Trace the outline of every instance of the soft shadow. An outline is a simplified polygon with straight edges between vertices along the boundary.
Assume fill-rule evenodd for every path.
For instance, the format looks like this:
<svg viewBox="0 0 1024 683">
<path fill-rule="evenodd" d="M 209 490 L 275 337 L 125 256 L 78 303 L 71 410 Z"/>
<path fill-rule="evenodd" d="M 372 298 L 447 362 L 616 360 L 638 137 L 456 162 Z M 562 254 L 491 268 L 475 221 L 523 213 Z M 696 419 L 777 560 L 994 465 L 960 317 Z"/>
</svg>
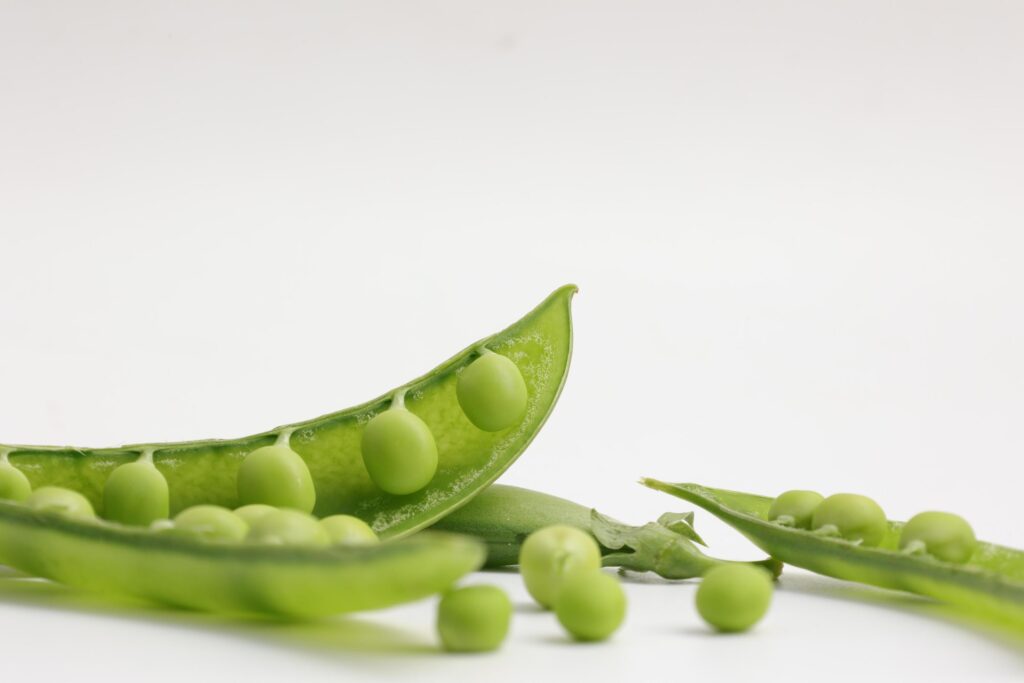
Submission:
<svg viewBox="0 0 1024 683">
<path fill-rule="evenodd" d="M 355 616 L 309 621 L 287 621 L 257 618 L 231 617 L 154 605 L 150 603 L 112 596 L 100 596 L 76 591 L 48 581 L 4 573 L 0 578 L 0 601 L 50 610 L 85 612 L 107 618 L 175 625 L 219 633 L 290 649 L 300 649 L 319 656 L 352 661 L 353 655 L 394 657 L 399 656 L 433 655 L 440 652 L 435 645 L 412 632 Z"/>
</svg>

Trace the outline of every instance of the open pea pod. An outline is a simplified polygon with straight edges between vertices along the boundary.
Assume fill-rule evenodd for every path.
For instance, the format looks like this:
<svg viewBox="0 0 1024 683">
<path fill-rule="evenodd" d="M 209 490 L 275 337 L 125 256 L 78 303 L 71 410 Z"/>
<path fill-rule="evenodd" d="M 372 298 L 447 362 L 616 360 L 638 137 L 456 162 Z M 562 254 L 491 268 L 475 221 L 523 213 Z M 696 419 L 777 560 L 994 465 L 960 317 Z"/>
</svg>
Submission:
<svg viewBox="0 0 1024 683">
<path fill-rule="evenodd" d="M 95 593 L 139 598 L 192 609 L 231 614 L 257 613 L 294 618 L 310 618 L 351 611 L 375 609 L 421 598 L 443 591 L 463 575 L 482 566 L 486 553 L 482 544 L 468 537 L 429 531 L 409 538 L 370 546 L 313 548 L 214 543 L 92 520 L 81 521 L 0 501 L 0 561 L 24 572 Z"/>
<path fill-rule="evenodd" d="M 239 439 L 143 444 L 111 448 L 90 448 L 0 445 L 0 458 L 24 473 L 34 489 L 48 484 L 77 490 L 86 496 L 99 513 L 103 514 L 104 484 L 115 467 L 141 458 L 155 465 L 169 485 L 169 510 L 171 514 L 199 503 L 238 506 L 237 474 L 242 460 L 255 449 L 273 444 L 290 446 L 306 463 L 315 487 L 315 512 L 319 517 L 344 512 L 364 519 L 384 538 L 405 536 L 434 522 L 493 482 L 523 452 L 545 422 L 559 395 L 568 371 L 572 341 L 570 302 L 577 288 L 569 284 L 557 290 L 523 318 L 498 333 L 474 343 L 428 373 L 392 391 L 356 407 Z M 361 441 L 368 421 L 397 402 L 424 421 L 436 441 L 437 469 L 425 487 L 399 496 L 384 491 L 372 481 L 362 458 Z M 514 425 L 491 432 L 477 427 L 463 411 L 456 393 L 457 376 L 478 357 L 492 351 L 512 361 L 525 382 L 526 397 L 523 415 Z M 7 514 L 7 506 L 0 510 L 0 518 Z"/>
<path fill-rule="evenodd" d="M 773 498 L 763 496 L 707 487 L 689 483 L 668 483 L 648 478 L 640 481 L 646 486 L 675 496 L 700 506 L 740 532 L 761 549 L 782 562 L 836 578 L 920 594 L 948 603 L 974 615 L 1012 625 L 1016 629 L 1024 629 L 1024 551 L 980 541 L 972 557 L 964 565 L 944 562 L 926 555 L 901 553 L 897 548 L 902 522 L 889 521 L 887 534 L 878 547 L 864 547 L 839 538 L 823 536 L 810 531 L 788 527 L 767 521 L 767 514 Z"/>
</svg>

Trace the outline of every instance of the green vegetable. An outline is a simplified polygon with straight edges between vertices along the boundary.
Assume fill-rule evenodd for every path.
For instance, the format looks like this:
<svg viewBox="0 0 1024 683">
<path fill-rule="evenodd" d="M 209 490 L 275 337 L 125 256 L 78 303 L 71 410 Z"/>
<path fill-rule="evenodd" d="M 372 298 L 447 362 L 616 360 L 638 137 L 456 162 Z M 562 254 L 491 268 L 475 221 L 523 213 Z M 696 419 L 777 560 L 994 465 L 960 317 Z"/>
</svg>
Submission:
<svg viewBox="0 0 1024 683">
<path fill-rule="evenodd" d="M 559 524 L 575 527 L 591 535 L 600 545 L 603 565 L 639 572 L 651 571 L 667 579 L 685 579 L 700 576 L 708 569 L 724 562 L 704 554 L 697 546 L 703 542 L 692 526 L 693 513 L 666 513 L 657 520 L 638 527 L 624 524 L 587 507 L 556 496 L 517 487 L 493 484 L 468 503 L 436 523 L 432 528 L 475 536 L 487 544 L 488 554 L 486 566 L 497 567 L 517 564 L 523 541 L 534 532 L 548 526 Z M 781 570 L 781 563 L 773 560 L 757 562 L 777 576 Z"/>
<path fill-rule="evenodd" d="M 78 491 L 101 510 L 105 483 L 114 469 L 151 451 L 153 463 L 169 484 L 170 515 L 200 503 L 233 508 L 250 503 L 266 503 L 314 511 L 320 517 L 345 513 L 364 519 L 382 538 L 398 538 L 426 527 L 466 501 L 494 481 L 527 447 L 553 408 L 566 377 L 571 349 L 570 303 L 576 287 L 560 287 L 530 313 L 506 329 L 473 344 L 427 374 L 366 403 L 350 409 L 240 439 L 133 445 L 116 448 L 89 448 L 0 445 L 5 461 L 25 474 L 34 487 L 58 486 Z M 437 469 L 427 484 L 409 494 L 404 481 L 399 496 L 376 485 L 364 464 L 361 446 L 368 425 L 379 415 L 398 415 L 399 410 L 390 410 L 402 395 L 405 409 L 425 425 L 437 447 Z M 456 388 L 460 372 L 477 360 L 483 348 L 512 361 L 527 385 L 527 410 L 515 425 L 500 432 L 486 432 L 473 424 L 460 407 Z M 388 470 L 374 477 L 403 479 L 411 473 Z M 282 456 L 290 448 L 299 458 Z M 269 447 L 271 456 L 256 453 Z M 422 482 L 421 470 L 414 474 Z"/>
<path fill-rule="evenodd" d="M 336 613 L 380 608 L 425 597 L 447 589 L 454 581 L 483 564 L 484 550 L 476 540 L 432 531 L 407 539 L 365 547 L 286 547 L 251 544 L 206 543 L 177 535 L 65 517 L 32 510 L 23 505 L 0 502 L 0 561 L 23 572 L 93 592 L 132 596 L 187 608 L 226 613 L 258 613 L 296 618 L 313 618 Z"/>
<path fill-rule="evenodd" d="M 505 356 L 494 353 L 485 348 L 480 357 L 462 371 L 457 381 L 457 397 L 460 405 L 469 420 L 480 429 L 491 432 L 500 431 L 513 426 L 523 419 L 528 403 L 528 389 L 521 373 L 515 363 Z"/>
<path fill-rule="evenodd" d="M 607 639 L 617 630 L 624 620 L 626 609 L 626 599 L 624 591 L 616 578 L 599 570 L 582 570 L 568 575 L 564 584 L 558 594 L 554 604 L 555 613 L 562 626 L 576 639 L 582 641 L 599 641 Z"/>
<path fill-rule="evenodd" d="M 31 492 L 32 488 L 26 476 L 7 461 L 5 452 L 0 451 L 0 500 L 7 500 L 21 502 L 27 499 Z"/>
<path fill-rule="evenodd" d="M 276 507 L 265 504 L 249 504 L 235 509 L 233 513 L 247 523 L 246 524 L 251 527 L 255 522 L 258 519 L 269 513 L 276 511 Z"/>
<path fill-rule="evenodd" d="M 811 529 L 813 513 L 825 498 L 820 494 L 814 491 L 796 490 L 791 490 L 783 493 L 774 499 L 768 513 L 768 519 L 777 523 L 803 529 Z"/>
<path fill-rule="evenodd" d="M 759 621 L 766 613 L 771 601 L 773 586 L 770 575 L 762 569 L 748 565 L 733 564 L 716 567 L 705 574 L 696 593 L 696 605 L 698 612 L 707 623 L 722 632 L 738 632 L 747 630 Z"/>
<path fill-rule="evenodd" d="M 320 520 L 321 525 L 327 533 L 330 543 L 345 545 L 362 545 L 379 543 L 379 539 L 373 531 L 363 520 L 347 515 L 335 515 Z"/>
<path fill-rule="evenodd" d="M 404 393 L 398 392 L 395 397 L 390 409 L 372 418 L 364 430 L 361 445 L 364 464 L 372 481 L 383 490 L 393 495 L 407 495 L 423 489 L 432 479 L 437 469 L 438 453 L 434 439 L 428 424 L 404 407 Z"/>
<path fill-rule="evenodd" d="M 322 547 L 330 544 L 330 537 L 325 527 L 313 516 L 293 509 L 279 509 L 261 516 L 254 521 L 245 538 L 248 542 L 271 545 Z"/>
<path fill-rule="evenodd" d="M 104 518 L 124 524 L 145 526 L 159 519 L 166 519 L 169 515 L 169 490 L 167 481 L 152 463 L 151 453 L 147 452 L 137 461 L 121 465 L 112 471 L 104 486 Z"/>
<path fill-rule="evenodd" d="M 24 502 L 25 507 L 31 510 L 53 513 L 75 518 L 90 519 L 96 516 L 92 506 L 88 500 L 78 492 L 56 486 L 44 486 L 33 491 Z"/>
<path fill-rule="evenodd" d="M 443 595 L 438 607 L 437 627 L 444 649 L 454 652 L 486 652 L 498 649 L 508 633 L 512 610 L 512 605 L 506 593 L 498 587 L 487 585 L 475 585 L 451 590 Z"/>
<path fill-rule="evenodd" d="M 920 513 L 910 519 L 901 530 L 898 547 L 905 552 L 924 552 L 942 561 L 961 564 L 968 561 L 974 553 L 977 546 L 977 541 L 973 530 L 969 523 L 960 516 L 948 512 L 929 511 Z"/>
<path fill-rule="evenodd" d="M 528 592 L 538 603 L 547 608 L 552 607 L 563 584 L 569 574 L 588 569 L 598 569 L 601 565 L 601 555 L 597 542 L 587 533 L 577 528 L 560 524 L 543 528 L 531 534 L 522 545 L 519 560 L 519 568 Z"/>
<path fill-rule="evenodd" d="M 767 515 L 772 499 L 752 494 L 709 488 L 693 484 L 673 484 L 645 478 L 642 482 L 651 488 L 669 493 L 700 506 L 739 531 L 765 552 L 786 563 L 837 578 L 920 594 L 954 605 L 975 616 L 1013 625 L 1016 629 L 1024 629 L 1024 551 L 979 541 L 968 564 L 947 562 L 927 555 L 900 552 L 898 544 L 902 523 L 889 521 L 884 537 L 876 548 L 853 544 L 840 538 L 822 536 L 811 531 L 789 528 L 767 521 Z"/>
<path fill-rule="evenodd" d="M 187 509 L 178 514 L 174 520 L 173 533 L 189 535 L 198 539 L 209 542 L 240 542 L 245 539 L 249 529 L 248 523 L 240 516 L 225 508 L 212 505 L 198 505 Z"/>
<path fill-rule="evenodd" d="M 865 496 L 847 493 L 840 493 L 829 496 L 814 509 L 811 528 L 817 533 L 824 535 L 837 535 L 841 538 L 868 546 L 877 546 L 885 536 L 887 529 L 886 517 L 881 507 L 873 500 Z"/>
</svg>

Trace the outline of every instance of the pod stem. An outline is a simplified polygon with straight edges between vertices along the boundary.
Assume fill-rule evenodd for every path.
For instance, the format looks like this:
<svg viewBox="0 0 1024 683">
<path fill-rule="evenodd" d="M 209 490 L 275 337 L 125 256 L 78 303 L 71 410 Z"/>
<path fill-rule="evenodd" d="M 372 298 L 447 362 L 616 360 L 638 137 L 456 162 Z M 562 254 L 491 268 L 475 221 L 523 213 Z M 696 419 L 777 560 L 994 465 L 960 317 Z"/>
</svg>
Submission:
<svg viewBox="0 0 1024 683">
<path fill-rule="evenodd" d="M 290 447 L 290 439 L 294 429 L 290 428 L 282 430 L 277 436 L 275 443 L 276 446 Z"/>
<path fill-rule="evenodd" d="M 405 396 L 407 392 L 407 388 L 402 388 L 395 391 L 392 397 L 392 401 L 389 409 L 394 409 L 405 410 Z"/>
<path fill-rule="evenodd" d="M 138 458 L 137 457 L 137 462 L 141 462 L 146 463 L 153 464 L 153 457 L 155 449 L 147 447 L 142 450 Z"/>
</svg>

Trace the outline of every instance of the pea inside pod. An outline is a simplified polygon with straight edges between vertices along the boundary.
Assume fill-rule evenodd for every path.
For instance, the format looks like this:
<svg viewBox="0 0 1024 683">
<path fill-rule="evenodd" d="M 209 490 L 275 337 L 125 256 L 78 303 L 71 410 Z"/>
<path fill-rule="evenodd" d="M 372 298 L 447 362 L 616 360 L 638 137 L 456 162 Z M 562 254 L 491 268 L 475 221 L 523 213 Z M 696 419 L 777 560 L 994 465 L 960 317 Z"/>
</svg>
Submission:
<svg viewBox="0 0 1024 683">
<path fill-rule="evenodd" d="M 320 520 L 320 524 L 326 532 L 331 544 L 348 546 L 363 545 L 370 545 L 378 543 L 379 539 L 375 532 L 362 520 L 356 517 L 348 515 L 334 515 Z"/>
<path fill-rule="evenodd" d="M 505 356 L 483 348 L 480 357 L 463 370 L 457 382 L 457 395 L 459 403 L 468 419 L 476 426 L 484 431 L 495 432 L 514 426 L 522 420 L 528 406 L 528 389 L 521 373 L 515 363 Z"/>
<path fill-rule="evenodd" d="M 124 524 L 144 526 L 169 516 L 169 489 L 166 479 L 153 464 L 151 452 L 146 452 L 139 460 L 119 466 L 109 476 L 104 487 L 104 518 Z"/>
<path fill-rule="evenodd" d="M 249 530 L 249 525 L 244 519 L 230 510 L 219 506 L 209 505 L 198 505 L 187 509 L 178 514 L 174 520 L 173 533 L 187 535 L 208 542 L 222 542 L 233 543 L 241 542 L 246 536 Z"/>
<path fill-rule="evenodd" d="M 814 491 L 800 490 L 791 490 L 783 493 L 774 499 L 768 513 L 769 520 L 783 525 L 801 529 L 811 529 L 813 514 L 824 499 L 822 495 Z"/>
<path fill-rule="evenodd" d="M 19 502 L 25 501 L 29 496 L 32 489 L 29 481 L 25 475 L 19 470 L 6 461 L 6 457 L 0 457 L 0 500 L 9 500 Z"/>
<path fill-rule="evenodd" d="M 812 521 L 812 529 L 824 535 L 836 535 L 844 539 L 860 543 L 868 547 L 878 546 L 888 529 L 885 513 L 875 501 L 863 495 L 847 493 L 838 493 L 824 499 L 814 510 Z"/>
<path fill-rule="evenodd" d="M 425 487 L 433 477 L 437 469 L 438 457 L 437 447 L 430 429 L 423 420 L 407 409 L 404 404 L 404 392 L 398 392 L 390 409 L 374 417 L 367 425 L 363 434 L 361 445 L 364 464 L 373 482 L 386 492 L 396 495 L 411 494 Z"/>
<path fill-rule="evenodd" d="M 970 524 L 960 516 L 952 513 L 936 511 L 926 511 L 918 514 L 911 518 L 903 527 L 900 534 L 899 545 L 900 549 L 906 552 L 923 552 L 943 561 L 957 563 L 966 563 L 974 553 L 977 546 L 977 540 Z"/>
<path fill-rule="evenodd" d="M 307 513 L 313 512 L 316 500 L 316 493 L 314 483 L 308 467 L 301 457 L 286 444 L 291 434 L 286 431 L 277 444 L 256 449 L 247 456 L 240 466 L 237 477 L 238 499 L 243 505 L 260 504 L 291 508 Z"/>
<path fill-rule="evenodd" d="M 34 490 L 26 499 L 23 505 L 32 510 L 51 512 L 73 518 L 86 519 L 96 518 L 96 514 L 89 500 L 77 491 L 55 486 L 45 486 Z"/>
<path fill-rule="evenodd" d="M 246 540 L 252 543 L 272 545 L 323 547 L 329 545 L 330 538 L 326 529 L 313 516 L 291 509 L 280 509 L 262 516 L 257 519 L 249 530 Z"/>
</svg>

